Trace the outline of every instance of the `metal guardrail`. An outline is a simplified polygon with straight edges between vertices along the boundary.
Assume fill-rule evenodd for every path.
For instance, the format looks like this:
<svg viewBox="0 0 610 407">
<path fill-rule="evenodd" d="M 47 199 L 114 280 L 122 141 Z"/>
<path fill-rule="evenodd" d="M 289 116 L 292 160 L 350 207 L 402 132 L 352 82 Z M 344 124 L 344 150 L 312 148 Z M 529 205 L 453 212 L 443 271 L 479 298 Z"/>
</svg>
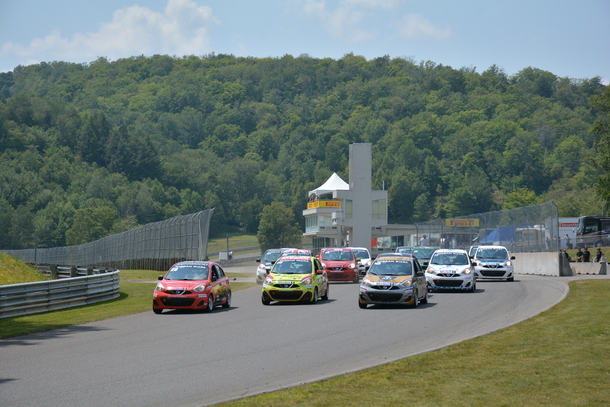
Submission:
<svg viewBox="0 0 610 407">
<path fill-rule="evenodd" d="M 112 299 L 119 298 L 119 270 L 108 271 L 100 269 L 68 267 L 55 266 L 56 272 L 60 279 L 47 281 L 0 286 L 0 319 L 5 318 L 57 310 L 91 304 Z M 70 277 L 70 275 L 84 273 L 84 276 Z M 52 273 L 52 266 L 51 266 L 48 273 Z M 69 269 L 67 278 L 66 269 Z"/>
</svg>

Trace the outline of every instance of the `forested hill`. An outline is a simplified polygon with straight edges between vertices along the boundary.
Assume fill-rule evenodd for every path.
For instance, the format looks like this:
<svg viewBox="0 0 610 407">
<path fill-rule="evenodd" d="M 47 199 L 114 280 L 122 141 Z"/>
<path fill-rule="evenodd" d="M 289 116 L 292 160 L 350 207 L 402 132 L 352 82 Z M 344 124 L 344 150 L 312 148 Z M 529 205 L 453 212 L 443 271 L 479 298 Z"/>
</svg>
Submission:
<svg viewBox="0 0 610 407">
<path fill-rule="evenodd" d="M 245 58 L 215 54 L 199 57 L 174 58 L 167 56 L 137 57 L 110 62 L 103 57 L 89 64 L 57 62 L 21 67 L 0 75 L 0 248 L 51 247 L 85 242 L 149 222 L 214 207 L 213 234 L 241 231 L 256 233 L 262 208 L 274 201 L 284 202 L 301 221 L 308 191 L 322 184 L 334 171 L 348 181 L 348 144 L 364 142 L 373 144 L 373 188 L 389 190 L 389 222 L 408 223 L 440 216 L 468 214 L 555 200 L 563 216 L 575 216 L 591 207 L 596 169 L 590 164 L 595 138 L 589 131 L 596 115 L 587 102 L 603 86 L 598 78 L 581 79 L 561 78 L 548 71 L 527 67 L 511 77 L 494 65 L 482 72 L 384 56 L 370 60 L 349 53 L 339 60 L 307 57 Z"/>
</svg>

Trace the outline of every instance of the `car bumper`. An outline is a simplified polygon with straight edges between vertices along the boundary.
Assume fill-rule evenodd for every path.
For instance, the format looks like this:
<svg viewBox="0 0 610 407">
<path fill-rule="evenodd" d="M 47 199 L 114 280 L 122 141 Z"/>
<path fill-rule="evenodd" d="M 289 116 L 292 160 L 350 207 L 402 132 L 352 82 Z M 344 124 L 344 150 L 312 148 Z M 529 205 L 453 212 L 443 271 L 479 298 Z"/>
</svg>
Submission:
<svg viewBox="0 0 610 407">
<path fill-rule="evenodd" d="M 474 285 L 476 280 L 474 276 L 470 275 L 466 276 L 444 276 L 440 274 L 426 274 L 426 280 L 430 289 L 435 290 L 471 290 Z"/>
<path fill-rule="evenodd" d="M 306 286 L 297 284 L 290 287 L 284 287 L 287 285 L 281 284 L 264 285 L 263 286 L 262 294 L 265 299 L 271 301 L 284 301 L 289 302 L 310 301 L 312 300 L 315 287 L 311 286 Z"/>
<path fill-rule="evenodd" d="M 414 302 L 415 289 L 411 288 L 404 288 L 397 286 L 390 286 L 392 287 L 384 286 L 375 287 L 363 286 L 361 284 L 360 289 L 359 300 L 361 303 L 372 304 L 399 304 L 412 305 Z"/>
<path fill-rule="evenodd" d="M 359 269 L 342 270 L 338 271 L 336 270 L 326 269 L 327 277 L 329 281 L 356 281 L 359 277 Z"/>
<path fill-rule="evenodd" d="M 184 309 L 197 310 L 206 309 L 209 297 L 207 293 L 197 293 L 182 295 L 170 295 L 153 293 L 153 307 L 156 309 Z"/>
<path fill-rule="evenodd" d="M 510 278 L 513 278 L 514 271 L 514 267 L 494 267 L 476 266 L 475 269 L 475 274 L 478 279 L 502 280 Z"/>
</svg>

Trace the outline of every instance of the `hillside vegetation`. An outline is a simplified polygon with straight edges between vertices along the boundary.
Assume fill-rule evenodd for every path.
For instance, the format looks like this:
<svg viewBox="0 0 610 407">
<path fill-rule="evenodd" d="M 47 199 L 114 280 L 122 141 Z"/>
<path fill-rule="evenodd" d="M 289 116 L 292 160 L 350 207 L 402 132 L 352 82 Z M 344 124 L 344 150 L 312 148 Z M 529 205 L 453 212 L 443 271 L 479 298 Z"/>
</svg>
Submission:
<svg viewBox="0 0 610 407">
<path fill-rule="evenodd" d="M 56 62 L 21 67 L 0 75 L 0 223 L 5 228 L 0 240 L 1 249 L 62 246 L 83 243 L 146 223 L 214 207 L 211 236 L 223 236 L 227 233 L 256 233 L 263 207 L 275 201 L 283 202 L 302 221 L 308 191 L 322 184 L 334 171 L 348 181 L 348 147 L 350 143 L 373 143 L 373 188 L 389 190 L 389 223 L 404 223 L 527 205 L 553 199 L 558 203 L 561 216 L 601 213 L 602 204 L 595 198 L 594 183 L 600 171 L 591 161 L 597 136 L 589 131 L 598 114 L 589 105 L 590 98 L 603 88 L 599 78 L 575 79 L 558 77 L 552 73 L 528 66 L 511 77 L 494 65 L 482 72 L 399 58 L 380 57 L 370 60 L 349 53 L 339 60 L 307 57 L 245 58 L 215 54 L 198 57 L 173 58 L 168 56 L 134 57 L 111 62 L 102 58 L 87 64 Z"/>
<path fill-rule="evenodd" d="M 36 269 L 28 265 L 22 261 L 8 255 L 0 253 L 0 285 L 8 285 L 50 280 L 50 278 L 46 277 Z"/>
</svg>

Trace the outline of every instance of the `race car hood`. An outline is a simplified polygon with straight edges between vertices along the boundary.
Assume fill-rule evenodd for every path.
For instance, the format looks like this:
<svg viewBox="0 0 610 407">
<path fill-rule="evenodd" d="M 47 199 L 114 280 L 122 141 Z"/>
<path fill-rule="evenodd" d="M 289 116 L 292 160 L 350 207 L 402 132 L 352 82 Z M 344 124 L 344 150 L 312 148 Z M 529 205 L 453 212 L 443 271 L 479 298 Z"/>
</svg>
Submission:
<svg viewBox="0 0 610 407">
<path fill-rule="evenodd" d="M 412 279 L 412 275 L 408 275 L 404 276 L 404 275 L 399 276 L 385 275 L 377 275 L 369 274 L 365 276 L 370 282 L 371 284 L 378 285 L 391 285 L 398 284 L 402 283 L 407 280 Z"/>
<path fill-rule="evenodd" d="M 207 280 L 199 280 L 195 281 L 187 280 L 161 280 L 166 290 L 190 290 L 201 284 L 206 284 L 210 282 Z"/>
<path fill-rule="evenodd" d="M 503 265 L 505 264 L 510 261 L 507 259 L 502 260 L 492 259 L 477 259 L 476 261 L 482 265 Z"/>
<path fill-rule="evenodd" d="M 271 274 L 270 274 L 276 282 L 281 281 L 299 281 L 299 282 L 304 278 L 311 274 L 279 274 L 273 273 Z"/>
</svg>

